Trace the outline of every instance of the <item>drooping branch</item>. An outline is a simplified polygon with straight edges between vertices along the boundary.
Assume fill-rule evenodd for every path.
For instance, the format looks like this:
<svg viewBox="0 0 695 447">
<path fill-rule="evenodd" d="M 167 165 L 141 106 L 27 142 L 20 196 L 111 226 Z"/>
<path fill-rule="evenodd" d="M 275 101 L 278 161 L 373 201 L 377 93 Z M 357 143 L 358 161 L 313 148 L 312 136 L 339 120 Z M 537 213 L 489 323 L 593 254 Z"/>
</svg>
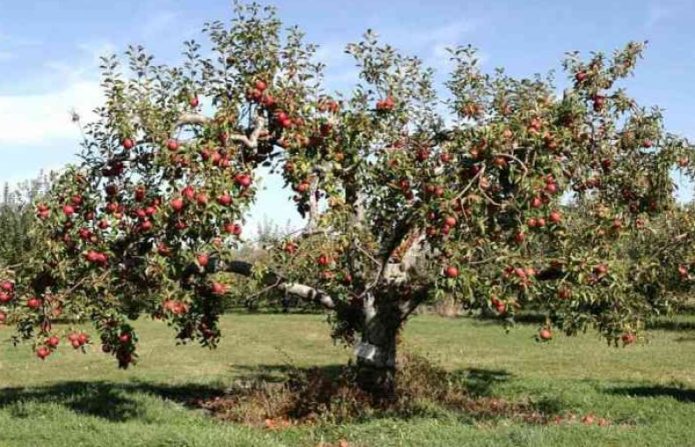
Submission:
<svg viewBox="0 0 695 447">
<path fill-rule="evenodd" d="M 333 298 L 325 292 L 310 286 L 286 281 L 282 276 L 272 272 L 267 272 L 263 278 L 263 283 L 286 293 L 297 296 L 308 301 L 320 304 L 327 309 L 334 309 L 338 306 Z M 253 273 L 253 264 L 245 261 L 227 261 L 214 263 L 214 269 L 217 273 L 222 271 L 239 275 L 250 277 Z M 194 265 L 199 272 L 201 267 Z"/>
</svg>

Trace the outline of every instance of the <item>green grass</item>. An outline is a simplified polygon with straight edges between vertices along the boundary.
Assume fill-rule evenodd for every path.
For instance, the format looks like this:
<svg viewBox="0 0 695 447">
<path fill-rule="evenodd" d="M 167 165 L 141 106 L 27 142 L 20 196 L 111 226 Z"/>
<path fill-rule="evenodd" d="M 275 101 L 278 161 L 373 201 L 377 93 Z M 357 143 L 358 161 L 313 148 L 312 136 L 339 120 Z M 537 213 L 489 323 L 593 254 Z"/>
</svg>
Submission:
<svg viewBox="0 0 695 447">
<path fill-rule="evenodd" d="M 537 326 L 520 324 L 508 334 L 495 324 L 480 321 L 422 316 L 411 320 L 405 333 L 405 345 L 450 370 L 464 370 L 479 391 L 511 399 L 529 398 L 551 410 L 584 414 L 591 412 L 616 422 L 610 428 L 572 424 L 539 426 L 505 420 L 475 421 L 443 410 L 434 416 L 405 419 L 377 419 L 355 424 L 302 426 L 276 432 L 217 421 L 182 403 L 187 398 L 207 395 L 241 377 L 267 373 L 278 374 L 287 363 L 301 367 L 345 364 L 351 352 L 331 344 L 325 318 L 315 315 L 228 315 L 223 318 L 224 339 L 218 349 L 211 351 L 194 346 L 175 346 L 172 331 L 159 322 L 141 321 L 137 325 L 141 337 L 139 365 L 127 371 L 118 370 L 113 359 L 90 348 L 86 356 L 64 346 L 43 363 L 35 359 L 27 346 L 14 347 L 6 341 L 11 330 L 0 330 L 0 446 L 302 446 L 347 439 L 354 446 L 426 445 L 431 446 L 694 446 L 695 442 L 695 334 L 692 317 L 679 318 L 679 325 L 664 324 L 649 334 L 649 343 L 624 349 L 609 348 L 592 333 L 572 338 L 559 336 L 549 344 L 537 344 L 532 339 Z"/>
</svg>

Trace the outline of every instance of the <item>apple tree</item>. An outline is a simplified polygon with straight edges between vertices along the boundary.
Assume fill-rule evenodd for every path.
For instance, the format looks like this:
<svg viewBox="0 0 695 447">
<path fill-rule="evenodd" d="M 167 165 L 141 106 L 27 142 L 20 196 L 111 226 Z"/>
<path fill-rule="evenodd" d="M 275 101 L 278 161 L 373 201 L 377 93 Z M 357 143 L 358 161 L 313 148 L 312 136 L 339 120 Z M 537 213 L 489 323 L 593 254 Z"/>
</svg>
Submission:
<svg viewBox="0 0 695 447">
<path fill-rule="evenodd" d="M 693 213 L 677 212 L 671 171 L 676 167 L 691 176 L 689 142 L 665 131 L 660 109 L 640 107 L 618 84 L 632 72 L 644 46 L 633 42 L 610 57 L 598 53 L 585 60 L 571 52 L 563 65 L 570 81 L 560 95 L 550 77 L 512 78 L 502 70 L 483 73 L 470 46 L 451 49 L 452 68 L 444 96 L 434 87 L 433 72 L 417 58 L 405 56 L 367 32 L 361 42 L 346 46 L 359 71 L 359 81 L 350 92 L 330 93 L 323 88 L 323 65 L 315 60 L 316 46 L 305 43 L 299 28 L 284 29 L 272 8 L 237 3 L 230 27 L 218 21 L 204 26 L 211 48 L 187 41 L 181 65 L 161 65 L 139 45 L 127 49 L 125 66 L 114 56 L 102 59 L 104 101 L 94 122 L 85 125 L 81 164 L 67 167 L 47 196 L 37 203 L 33 251 L 22 267 L 0 272 L 0 322 L 16 324 L 20 338 L 32 339 L 37 356 L 47 358 L 62 341 L 51 325 L 57 317 L 93 321 L 103 352 L 114 355 L 122 368 L 136 361 L 137 335 L 129 322 L 143 313 L 170 322 L 181 341 L 195 340 L 211 348 L 218 342 L 222 295 L 237 293 L 224 282 L 225 274 L 246 275 L 259 293 L 277 292 L 294 295 L 326 309 L 336 338 L 356 347 L 359 385 L 370 391 L 389 393 L 393 388 L 398 333 L 420 304 L 446 296 L 456 298 L 468 308 L 489 308 L 510 318 L 530 302 L 548 312 L 547 324 L 539 330 L 539 339 L 551 339 L 553 327 L 570 335 L 593 326 L 611 342 L 632 343 L 648 317 L 668 309 L 675 292 L 691 287 Z M 264 262 L 251 263 L 234 258 L 244 238 L 243 222 L 256 196 L 259 176 L 266 171 L 284 178 L 287 193 L 306 223 L 304 230 L 274 243 Z M 676 219 L 670 231 L 659 232 L 667 249 L 642 256 L 627 256 L 619 240 L 649 236 L 651 219 L 671 213 Z M 70 332 L 67 339 L 76 350 L 92 342 L 86 333 Z M 580 211 L 564 212 L 568 200 Z"/>
</svg>

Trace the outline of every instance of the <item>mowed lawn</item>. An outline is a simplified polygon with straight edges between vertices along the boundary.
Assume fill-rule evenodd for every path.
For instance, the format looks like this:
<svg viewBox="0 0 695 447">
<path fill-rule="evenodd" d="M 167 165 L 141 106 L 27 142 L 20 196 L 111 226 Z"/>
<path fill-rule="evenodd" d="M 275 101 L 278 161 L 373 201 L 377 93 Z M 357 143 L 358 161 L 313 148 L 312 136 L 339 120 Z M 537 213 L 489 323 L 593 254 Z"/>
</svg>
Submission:
<svg viewBox="0 0 695 447">
<path fill-rule="evenodd" d="M 573 423 L 557 425 L 535 425 L 510 420 L 478 421 L 444 410 L 408 419 L 377 419 L 346 425 L 319 424 L 274 431 L 217 421 L 183 402 L 221 389 L 239 378 L 262 374 L 281 375 L 288 363 L 300 367 L 345 364 L 351 351 L 331 343 L 323 315 L 231 315 L 223 317 L 224 337 L 218 349 L 210 351 L 194 345 L 176 346 L 172 330 L 162 323 L 143 320 L 137 324 L 141 338 L 139 364 L 127 371 L 117 370 L 115 361 L 93 345 L 85 355 L 63 346 L 43 363 L 35 358 L 27 346 L 13 347 L 8 341 L 10 328 L 0 328 L 0 446 L 313 446 L 345 439 L 353 446 L 634 446 L 695 446 L 695 317 L 681 317 L 649 332 L 649 343 L 625 348 L 610 348 L 592 332 L 573 338 L 558 336 L 551 343 L 539 344 L 533 340 L 537 325 L 519 325 L 507 333 L 497 324 L 476 320 L 418 316 L 407 324 L 404 348 L 422 354 L 451 371 L 464 370 L 479 392 L 513 400 L 530 399 L 549 411 L 593 414 L 613 421 L 607 428 Z"/>
</svg>

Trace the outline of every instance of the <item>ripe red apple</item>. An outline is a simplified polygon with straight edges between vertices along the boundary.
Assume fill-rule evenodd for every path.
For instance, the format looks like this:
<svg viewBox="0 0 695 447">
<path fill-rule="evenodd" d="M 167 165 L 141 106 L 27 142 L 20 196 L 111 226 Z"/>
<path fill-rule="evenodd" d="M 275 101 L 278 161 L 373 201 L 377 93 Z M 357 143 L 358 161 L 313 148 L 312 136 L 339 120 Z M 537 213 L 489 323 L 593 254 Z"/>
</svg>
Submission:
<svg viewBox="0 0 695 447">
<path fill-rule="evenodd" d="M 217 282 L 212 282 L 211 286 L 211 290 L 212 294 L 217 295 L 222 295 L 226 293 L 227 288 L 224 284 Z"/>
<path fill-rule="evenodd" d="M 636 341 L 636 337 L 635 334 L 631 333 L 624 333 L 621 338 L 624 345 L 628 345 L 633 343 Z"/>
<path fill-rule="evenodd" d="M 261 80 L 256 80 L 254 84 L 255 89 L 256 89 L 261 93 L 267 89 L 267 84 L 265 81 Z"/>
<path fill-rule="evenodd" d="M 42 302 L 39 298 L 35 297 L 33 297 L 27 300 L 27 307 L 28 307 L 33 310 L 36 310 L 40 308 L 42 304 Z"/>
<path fill-rule="evenodd" d="M 378 111 L 385 112 L 393 110 L 395 103 L 392 97 L 389 95 L 384 99 L 377 101 L 376 106 L 376 110 Z"/>
<path fill-rule="evenodd" d="M 205 267 L 208 265 L 209 261 L 209 256 L 206 254 L 202 253 L 197 255 L 197 261 L 200 266 Z"/>
<path fill-rule="evenodd" d="M 130 342 L 131 338 L 131 337 L 130 333 L 124 332 L 119 335 L 119 342 L 122 344 L 127 344 Z"/>
<path fill-rule="evenodd" d="M 576 73 L 575 78 L 577 82 L 582 83 L 587 77 L 587 73 L 583 70 Z"/>
<path fill-rule="evenodd" d="M 322 254 L 318 257 L 317 261 L 320 266 L 327 266 L 330 262 L 331 261 L 329 257 L 327 255 L 323 254 Z"/>
<path fill-rule="evenodd" d="M 189 103 L 192 108 L 197 108 L 199 104 L 199 99 L 197 95 L 195 95 L 190 98 Z"/>
<path fill-rule="evenodd" d="M 130 138 L 126 138 L 122 141 L 122 145 L 124 149 L 128 150 L 132 149 L 135 145 L 133 140 Z"/>
<path fill-rule="evenodd" d="M 78 342 L 82 345 L 86 344 L 89 340 L 89 336 L 86 333 L 82 332 L 78 334 L 77 337 Z"/>
<path fill-rule="evenodd" d="M 605 264 L 599 264 L 594 269 L 597 274 L 601 275 L 605 275 L 608 271 L 608 266 Z"/>
<path fill-rule="evenodd" d="M 546 341 L 551 339 L 552 338 L 552 334 L 549 328 L 544 328 L 539 331 L 539 335 L 540 339 Z"/>
<path fill-rule="evenodd" d="M 53 335 L 46 340 L 46 345 L 52 348 L 56 348 L 59 344 L 60 340 L 58 336 Z"/>
<path fill-rule="evenodd" d="M 6 292 L 11 293 L 14 291 L 14 285 L 12 282 L 8 281 L 2 281 L 0 284 L 0 290 L 2 290 Z"/>
<path fill-rule="evenodd" d="M 449 278 L 454 278 L 458 276 L 459 275 L 459 271 L 457 267 L 453 266 L 447 266 L 444 272 L 445 276 Z"/>
<path fill-rule="evenodd" d="M 526 236 L 524 232 L 523 232 L 520 231 L 515 234 L 515 241 L 520 244 L 521 243 L 525 241 Z"/>
<path fill-rule="evenodd" d="M 537 219 L 537 227 L 543 227 L 547 224 L 546 223 L 545 219 L 541 217 Z"/>
<path fill-rule="evenodd" d="M 233 235 L 238 236 L 242 233 L 242 227 L 240 224 L 236 223 L 226 223 L 224 227 L 225 232 L 226 232 Z"/>
<path fill-rule="evenodd" d="M 687 267 L 683 265 L 679 265 L 678 267 L 678 271 L 679 275 L 683 278 L 687 277 L 689 273 L 689 271 Z"/>
<path fill-rule="evenodd" d="M 452 227 L 456 225 L 457 223 L 457 219 L 453 216 L 447 216 L 444 220 L 445 225 L 447 225 L 450 227 Z"/>
<path fill-rule="evenodd" d="M 207 194 L 203 193 L 198 193 L 196 197 L 196 202 L 200 205 L 202 206 L 207 204 L 208 203 L 208 199 Z"/>
<path fill-rule="evenodd" d="M 179 144 L 177 140 L 175 139 L 168 139 L 166 145 L 168 150 L 173 152 L 178 150 L 179 146 Z"/>
<path fill-rule="evenodd" d="M 153 228 L 153 224 L 152 221 L 148 220 L 144 220 L 140 225 L 140 230 L 144 232 L 148 232 L 149 231 Z"/>
<path fill-rule="evenodd" d="M 545 191 L 550 194 L 555 194 L 557 191 L 558 190 L 557 185 L 556 183 L 547 183 L 545 187 Z"/>
<path fill-rule="evenodd" d="M 562 217 L 559 211 L 552 211 L 549 215 L 549 219 L 551 223 L 557 224 L 557 223 L 561 222 L 562 218 Z"/>
<path fill-rule="evenodd" d="M 44 346 L 39 346 L 41 347 L 37 348 L 36 353 L 37 357 L 43 360 L 50 355 L 50 350 L 48 347 Z"/>
<path fill-rule="evenodd" d="M 530 228 L 533 228 L 538 226 L 538 220 L 535 218 L 529 218 L 527 222 L 527 226 Z"/>
<path fill-rule="evenodd" d="M 244 188 L 246 188 L 250 186 L 252 182 L 250 175 L 240 173 L 235 176 L 235 182 L 239 185 Z"/>
<path fill-rule="evenodd" d="M 146 190 L 144 186 L 140 186 L 136 188 L 134 193 L 134 197 L 136 201 L 140 202 L 144 200 L 146 194 Z"/>
<path fill-rule="evenodd" d="M 232 202 L 232 197 L 227 193 L 223 193 L 225 194 L 222 194 L 217 197 L 217 201 L 220 205 L 225 206 L 230 206 Z"/>
<path fill-rule="evenodd" d="M 99 260 L 99 255 L 96 251 L 92 250 L 89 250 L 85 255 L 86 260 L 91 263 L 97 263 Z"/>
<path fill-rule="evenodd" d="M 72 216 L 75 212 L 75 210 L 73 206 L 71 205 L 66 205 L 68 204 L 64 205 L 62 210 L 64 215 L 67 217 L 68 217 Z"/>
<path fill-rule="evenodd" d="M 172 209 L 176 212 L 180 212 L 184 207 L 184 202 L 182 198 L 175 198 L 171 200 L 170 205 Z"/>
<path fill-rule="evenodd" d="M 539 208 L 541 207 L 543 203 L 541 198 L 537 196 L 531 200 L 531 207 L 534 208 Z"/>
</svg>

